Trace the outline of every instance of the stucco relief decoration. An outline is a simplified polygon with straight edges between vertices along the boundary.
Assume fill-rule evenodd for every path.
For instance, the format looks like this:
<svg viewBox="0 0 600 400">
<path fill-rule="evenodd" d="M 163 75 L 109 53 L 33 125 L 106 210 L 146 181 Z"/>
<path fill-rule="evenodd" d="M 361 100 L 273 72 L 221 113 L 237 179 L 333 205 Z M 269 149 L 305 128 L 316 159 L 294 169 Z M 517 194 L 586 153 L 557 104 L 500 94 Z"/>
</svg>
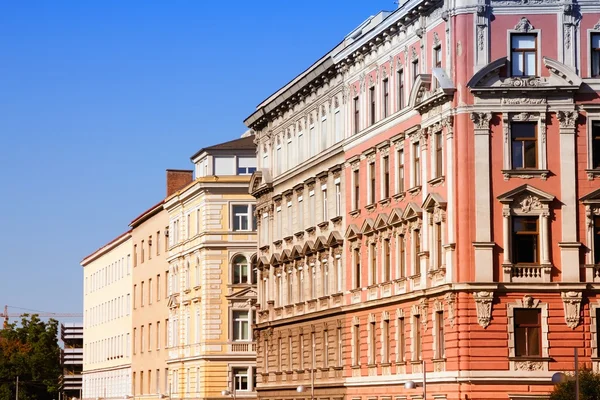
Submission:
<svg viewBox="0 0 600 400">
<path fill-rule="evenodd" d="M 505 105 L 522 105 L 520 104 L 535 105 L 546 104 L 547 100 L 544 98 L 503 98 L 502 100 L 502 104 Z"/>
<path fill-rule="evenodd" d="M 404 318 L 404 310 L 400 308 L 396 309 L 396 317 L 397 319 L 401 318 Z"/>
<path fill-rule="evenodd" d="M 534 210 L 539 210 L 543 208 L 542 204 L 537 196 L 530 195 L 526 195 L 516 200 L 516 203 L 520 205 L 520 211 L 524 213 L 528 213 Z"/>
<path fill-rule="evenodd" d="M 571 291 L 561 293 L 562 298 L 564 307 L 565 319 L 566 324 L 572 329 L 575 329 L 579 325 L 580 319 L 580 310 L 582 298 L 582 293 L 580 292 Z"/>
<path fill-rule="evenodd" d="M 354 316 L 352 320 L 352 325 L 354 325 L 355 326 L 360 325 L 360 320 L 358 316 Z"/>
<path fill-rule="evenodd" d="M 474 124 L 476 129 L 489 129 L 489 123 L 491 119 L 491 113 L 476 112 L 472 112 L 470 116 Z"/>
<path fill-rule="evenodd" d="M 515 369 L 518 371 L 539 371 L 543 370 L 543 364 L 542 362 L 530 361 L 522 361 L 520 362 L 515 362 Z"/>
<path fill-rule="evenodd" d="M 548 81 L 544 78 L 534 77 L 511 77 L 506 79 L 502 82 L 501 86 L 514 87 L 539 87 L 548 85 Z"/>
<path fill-rule="evenodd" d="M 522 301 L 521 299 L 521 304 L 523 308 L 537 308 L 540 301 L 538 299 L 534 299 L 532 296 L 528 295 L 524 295 Z"/>
<path fill-rule="evenodd" d="M 385 79 L 388 77 L 388 70 L 386 66 L 382 66 L 381 69 L 382 75 L 382 79 L 386 80 Z M 390 63 L 390 67 L 391 69 L 391 65 Z"/>
<path fill-rule="evenodd" d="M 364 72 L 360 75 L 359 80 L 360 93 L 365 92 L 366 78 L 366 76 Z"/>
<path fill-rule="evenodd" d="M 514 26 L 514 30 L 521 32 L 527 33 L 534 29 L 534 28 L 530 22 L 526 17 L 522 17 L 515 27 Z"/>
<path fill-rule="evenodd" d="M 477 5 L 477 15 L 480 16 L 485 16 L 486 10 L 486 5 Z"/>
<path fill-rule="evenodd" d="M 494 296 L 493 292 L 487 291 L 480 291 L 473 294 L 476 305 L 477 316 L 479 325 L 484 328 L 488 327 L 491 321 L 491 316 L 493 297 Z"/>
<path fill-rule="evenodd" d="M 486 24 L 477 24 L 477 38 L 478 48 L 480 51 L 484 50 L 485 42 L 485 32 Z"/>
<path fill-rule="evenodd" d="M 575 128 L 575 125 L 578 117 L 578 113 L 575 111 L 558 111 L 557 113 L 557 117 L 560 123 L 560 128 Z"/>
<path fill-rule="evenodd" d="M 441 42 L 439 36 L 440 35 L 436 32 L 434 32 L 433 37 L 433 46 L 435 47 L 439 46 Z"/>
<path fill-rule="evenodd" d="M 412 46 L 411 49 L 411 57 L 412 61 L 415 61 L 418 57 L 416 50 L 414 46 Z"/>
<path fill-rule="evenodd" d="M 433 222 L 436 223 L 444 222 L 445 218 L 444 217 L 444 211 L 438 206 L 437 205 L 434 209 L 433 216 Z"/>
<path fill-rule="evenodd" d="M 419 304 L 419 308 L 421 317 L 421 322 L 425 331 L 427 330 L 427 321 L 428 303 L 426 298 L 422 298 Z"/>
<path fill-rule="evenodd" d="M 566 49 L 570 49 L 571 45 L 571 27 L 574 25 L 571 23 L 564 23 L 564 41 L 565 47 Z"/>
<path fill-rule="evenodd" d="M 587 224 L 588 228 L 592 228 L 594 225 L 594 216 L 600 216 L 600 207 L 595 207 L 591 205 L 586 205 L 585 210 L 586 210 L 586 214 Z"/>
<path fill-rule="evenodd" d="M 418 305 L 417 304 L 413 304 L 411 307 L 411 315 L 414 316 L 420 315 L 420 310 Z"/>
<path fill-rule="evenodd" d="M 444 300 L 446 304 L 448 310 L 447 313 L 447 318 L 449 323 L 451 327 L 454 327 L 455 321 L 455 314 L 456 294 L 454 293 L 448 293 L 444 296 Z"/>
<path fill-rule="evenodd" d="M 595 30 L 600 30 L 600 19 L 593 27 L 592 29 Z"/>
<path fill-rule="evenodd" d="M 405 46 L 403 51 L 404 57 L 404 63 L 407 63 L 408 61 L 408 52 L 409 54 L 408 46 Z M 399 69 L 400 64 L 398 64 L 397 69 Z"/>
</svg>

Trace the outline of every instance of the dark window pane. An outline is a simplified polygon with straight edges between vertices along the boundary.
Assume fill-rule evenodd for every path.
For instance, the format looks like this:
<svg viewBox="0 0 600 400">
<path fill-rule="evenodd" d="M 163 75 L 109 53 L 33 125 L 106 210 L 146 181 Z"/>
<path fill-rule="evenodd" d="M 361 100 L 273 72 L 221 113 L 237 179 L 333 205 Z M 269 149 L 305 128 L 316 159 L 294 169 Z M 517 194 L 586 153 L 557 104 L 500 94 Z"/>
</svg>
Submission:
<svg viewBox="0 0 600 400">
<path fill-rule="evenodd" d="M 537 166 L 537 161 L 536 163 L 537 158 L 536 153 L 536 142 L 534 141 L 526 141 L 524 144 L 525 149 L 525 153 L 524 162 L 526 168 L 536 168 Z"/>
<path fill-rule="evenodd" d="M 594 220 L 593 238 L 594 244 L 594 264 L 600 264 L 600 217 L 595 217 Z"/>
<path fill-rule="evenodd" d="M 523 168 L 523 157 L 522 142 L 520 141 L 514 141 L 512 144 L 512 168 L 515 169 L 519 168 Z"/>
<path fill-rule="evenodd" d="M 513 138 L 536 138 L 536 123 L 511 123 L 511 133 Z"/>
</svg>

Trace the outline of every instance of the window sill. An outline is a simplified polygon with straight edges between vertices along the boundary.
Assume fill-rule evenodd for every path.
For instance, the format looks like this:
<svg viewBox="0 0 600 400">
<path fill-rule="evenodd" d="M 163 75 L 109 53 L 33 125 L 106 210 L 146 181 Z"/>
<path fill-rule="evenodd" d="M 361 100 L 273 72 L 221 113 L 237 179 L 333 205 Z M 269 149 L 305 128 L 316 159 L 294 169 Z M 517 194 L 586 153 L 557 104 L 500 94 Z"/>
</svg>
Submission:
<svg viewBox="0 0 600 400">
<path fill-rule="evenodd" d="M 383 207 L 385 207 L 389 205 L 391 201 L 391 198 L 389 197 L 388 197 L 381 199 L 378 203 Z"/>
<path fill-rule="evenodd" d="M 554 360 L 550 357 L 546 357 L 538 356 L 540 357 L 534 356 L 520 356 L 516 357 L 509 357 L 509 361 L 514 361 L 519 362 L 524 361 L 545 362 L 549 362 Z"/>
<path fill-rule="evenodd" d="M 361 367 L 361 365 L 359 364 L 357 365 L 352 365 L 351 368 L 354 369 L 360 369 Z"/>
<path fill-rule="evenodd" d="M 324 228 L 328 227 L 329 223 L 329 221 L 324 221 L 318 224 L 317 225 L 320 229 L 324 229 Z"/>
<path fill-rule="evenodd" d="M 370 212 L 376 209 L 377 207 L 377 203 L 373 203 L 371 204 L 367 205 L 366 204 L 365 209 Z"/>
<path fill-rule="evenodd" d="M 330 219 L 330 221 L 334 224 L 335 224 L 341 221 L 343 217 L 340 215 L 341 216 L 337 216 Z"/>
<path fill-rule="evenodd" d="M 428 184 L 431 186 L 435 187 L 440 185 L 444 183 L 445 181 L 445 176 L 441 175 L 443 176 L 436 177 L 428 181 Z"/>
<path fill-rule="evenodd" d="M 548 176 L 550 172 L 549 170 L 527 169 L 513 169 L 509 170 L 503 170 L 501 171 L 504 177 L 504 180 L 507 181 L 512 178 L 525 179 L 531 179 L 537 177 L 543 180 L 547 180 Z"/>
<path fill-rule="evenodd" d="M 200 290 L 201 289 L 201 285 L 197 285 L 192 288 L 195 290 Z"/>
<path fill-rule="evenodd" d="M 421 187 L 420 185 L 411 188 L 407 190 L 407 194 L 408 192 L 413 197 L 417 195 L 421 192 Z"/>
<path fill-rule="evenodd" d="M 356 209 L 352 211 L 348 214 L 352 217 L 356 217 L 360 215 L 361 214 L 361 210 L 360 209 Z"/>
<path fill-rule="evenodd" d="M 596 178 L 600 178 L 600 168 L 596 168 L 598 169 L 587 169 L 585 170 L 587 174 L 588 180 L 593 180 Z"/>
</svg>

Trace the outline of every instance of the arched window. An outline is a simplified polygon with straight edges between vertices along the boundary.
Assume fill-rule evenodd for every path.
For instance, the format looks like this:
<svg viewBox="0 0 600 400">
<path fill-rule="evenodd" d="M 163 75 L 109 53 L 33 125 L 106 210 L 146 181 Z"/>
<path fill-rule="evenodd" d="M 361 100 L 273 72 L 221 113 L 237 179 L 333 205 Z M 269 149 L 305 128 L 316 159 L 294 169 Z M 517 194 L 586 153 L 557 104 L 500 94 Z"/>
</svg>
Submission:
<svg viewBox="0 0 600 400">
<path fill-rule="evenodd" d="M 233 263 L 233 284 L 249 283 L 248 264 L 247 259 L 241 255 L 234 258 Z"/>
</svg>

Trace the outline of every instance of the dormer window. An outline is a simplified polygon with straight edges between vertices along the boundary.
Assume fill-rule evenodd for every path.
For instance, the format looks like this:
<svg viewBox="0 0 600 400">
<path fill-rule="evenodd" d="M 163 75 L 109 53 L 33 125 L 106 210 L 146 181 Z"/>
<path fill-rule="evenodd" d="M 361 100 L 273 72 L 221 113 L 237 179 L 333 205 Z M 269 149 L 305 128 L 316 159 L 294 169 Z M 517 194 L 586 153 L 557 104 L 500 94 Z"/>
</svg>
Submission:
<svg viewBox="0 0 600 400">
<path fill-rule="evenodd" d="M 537 35 L 533 34 L 513 34 L 511 37 L 511 64 L 512 76 L 537 76 Z"/>
</svg>

